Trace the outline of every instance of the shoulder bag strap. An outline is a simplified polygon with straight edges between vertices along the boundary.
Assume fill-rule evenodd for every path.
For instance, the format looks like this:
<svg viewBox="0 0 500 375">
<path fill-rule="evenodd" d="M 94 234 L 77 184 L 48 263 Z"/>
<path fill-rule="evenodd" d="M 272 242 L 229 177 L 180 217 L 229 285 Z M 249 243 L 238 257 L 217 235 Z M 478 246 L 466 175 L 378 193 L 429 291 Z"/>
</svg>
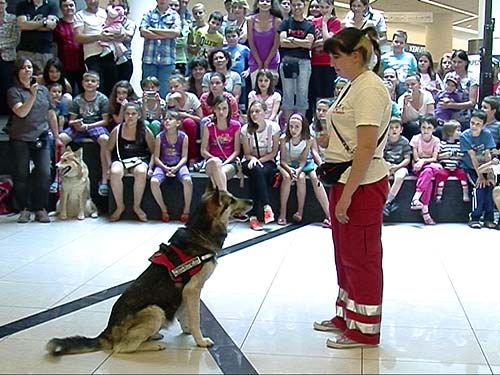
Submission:
<svg viewBox="0 0 500 375">
<path fill-rule="evenodd" d="M 337 136 L 346 150 L 347 152 L 352 154 L 353 152 L 352 150 L 344 139 L 339 132 L 332 121 L 332 127 L 334 130 Z M 350 88 L 350 84 L 348 84 L 341 93 L 338 98 L 333 105 L 335 106 L 341 102 L 343 100 Z M 388 125 L 387 125 L 384 131 L 377 141 L 377 147 L 380 145 L 388 131 L 389 127 Z"/>
<path fill-rule="evenodd" d="M 260 160 L 261 157 L 259 147 L 257 136 L 257 130 L 255 130 L 253 134 L 254 136 L 255 146 L 257 151 L 257 155 Z"/>
<path fill-rule="evenodd" d="M 116 139 L 116 144 L 117 156 L 120 162 L 122 162 L 122 159 L 120 155 L 119 146 L 119 141 L 120 135 L 121 125 L 119 125 L 117 126 Z"/>
<path fill-rule="evenodd" d="M 214 129 L 215 139 L 218 147 L 222 153 L 225 159 L 227 160 L 228 158 L 221 145 L 218 139 L 217 128 L 217 126 L 214 122 Z M 229 127 L 229 122 L 228 124 L 228 129 Z"/>
</svg>

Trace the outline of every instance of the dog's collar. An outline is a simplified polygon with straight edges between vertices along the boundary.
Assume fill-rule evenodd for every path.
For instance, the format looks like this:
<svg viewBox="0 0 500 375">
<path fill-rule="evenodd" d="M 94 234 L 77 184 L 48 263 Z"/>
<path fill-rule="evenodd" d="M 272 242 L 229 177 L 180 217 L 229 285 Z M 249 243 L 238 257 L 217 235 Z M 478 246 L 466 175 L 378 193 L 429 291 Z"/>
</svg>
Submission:
<svg viewBox="0 0 500 375">
<path fill-rule="evenodd" d="M 158 252 L 152 255 L 149 259 L 152 263 L 166 267 L 173 281 L 186 284 L 190 279 L 193 276 L 201 270 L 203 263 L 204 263 L 215 258 L 215 253 L 211 252 L 201 255 L 195 257 L 187 254 L 176 246 L 169 243 L 166 244 L 162 243 Z"/>
</svg>

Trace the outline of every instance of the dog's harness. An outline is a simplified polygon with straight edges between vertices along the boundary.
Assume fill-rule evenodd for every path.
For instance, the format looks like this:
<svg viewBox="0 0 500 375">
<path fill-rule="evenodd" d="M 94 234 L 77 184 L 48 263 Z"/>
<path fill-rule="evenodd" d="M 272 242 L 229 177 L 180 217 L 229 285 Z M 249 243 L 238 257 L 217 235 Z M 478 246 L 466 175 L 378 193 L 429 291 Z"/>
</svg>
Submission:
<svg viewBox="0 0 500 375">
<path fill-rule="evenodd" d="M 193 276 L 200 271 L 204 263 L 215 258 L 215 253 L 212 252 L 195 257 L 187 254 L 177 247 L 170 243 L 166 244 L 162 243 L 159 250 L 148 259 L 153 263 L 166 267 L 173 281 L 186 284 L 190 279 Z"/>
</svg>

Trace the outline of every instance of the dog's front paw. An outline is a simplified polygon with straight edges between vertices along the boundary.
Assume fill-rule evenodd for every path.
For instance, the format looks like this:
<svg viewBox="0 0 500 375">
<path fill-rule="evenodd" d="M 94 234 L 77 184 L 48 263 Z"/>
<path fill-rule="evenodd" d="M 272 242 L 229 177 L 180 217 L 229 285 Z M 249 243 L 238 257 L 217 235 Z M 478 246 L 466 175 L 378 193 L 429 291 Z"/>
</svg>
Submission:
<svg viewBox="0 0 500 375">
<path fill-rule="evenodd" d="M 65 214 L 60 214 L 59 217 L 60 220 L 67 220 L 67 215 Z"/>
<path fill-rule="evenodd" d="M 199 340 L 196 342 L 197 346 L 207 348 L 205 347 L 210 347 L 214 345 L 214 342 L 208 337 L 204 337 L 200 340 Z"/>
<path fill-rule="evenodd" d="M 77 217 L 78 220 L 84 220 L 85 218 L 85 214 L 83 213 L 79 213 Z"/>
<path fill-rule="evenodd" d="M 156 347 L 158 351 L 161 351 L 166 349 L 166 346 L 165 346 L 161 344 L 155 344 Z"/>
</svg>

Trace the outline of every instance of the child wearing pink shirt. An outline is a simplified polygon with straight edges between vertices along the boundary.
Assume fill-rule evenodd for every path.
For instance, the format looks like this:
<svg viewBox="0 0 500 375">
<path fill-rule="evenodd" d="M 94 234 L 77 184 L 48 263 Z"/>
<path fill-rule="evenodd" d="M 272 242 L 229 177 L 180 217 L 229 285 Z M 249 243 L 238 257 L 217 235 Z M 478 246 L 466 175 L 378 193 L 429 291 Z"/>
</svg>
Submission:
<svg viewBox="0 0 500 375">
<path fill-rule="evenodd" d="M 435 117 L 431 115 L 424 115 L 420 121 L 420 133 L 412 137 L 410 144 L 413 150 L 413 173 L 417 176 L 416 191 L 412 199 L 411 206 L 411 210 L 421 210 L 423 220 L 426 225 L 432 225 L 436 224 L 430 215 L 428 206 L 432 196 L 433 190 L 433 179 L 442 167 L 437 161 L 438 155 L 440 148 L 440 140 L 433 133 L 437 126 L 437 121 Z"/>
</svg>

